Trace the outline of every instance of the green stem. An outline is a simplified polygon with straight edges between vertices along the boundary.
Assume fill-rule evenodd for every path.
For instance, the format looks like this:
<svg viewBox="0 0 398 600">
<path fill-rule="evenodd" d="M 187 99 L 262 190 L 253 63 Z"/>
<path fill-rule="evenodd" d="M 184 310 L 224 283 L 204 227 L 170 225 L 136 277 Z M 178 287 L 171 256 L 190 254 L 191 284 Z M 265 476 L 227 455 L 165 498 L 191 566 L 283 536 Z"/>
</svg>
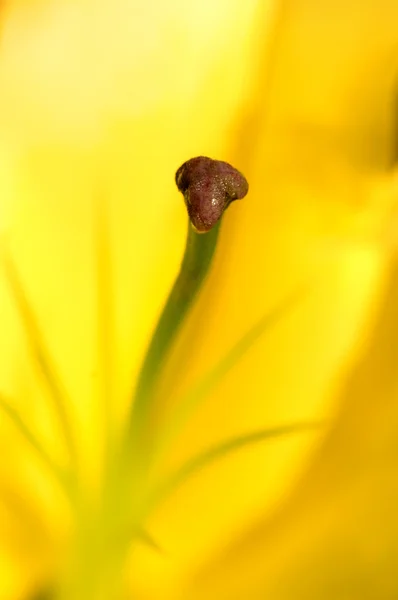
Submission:
<svg viewBox="0 0 398 600">
<path fill-rule="evenodd" d="M 130 436 L 134 436 L 141 431 L 145 425 L 153 396 L 168 354 L 176 338 L 181 326 L 191 307 L 209 271 L 216 247 L 220 228 L 220 222 L 208 232 L 203 234 L 197 233 L 188 220 L 188 231 L 185 252 L 179 273 L 160 317 L 146 354 L 139 376 L 134 396 L 129 422 Z"/>
<path fill-rule="evenodd" d="M 92 528 L 83 527 L 83 535 L 80 547 L 84 560 L 79 553 L 77 570 L 71 585 L 76 587 L 80 593 L 69 593 L 69 587 L 61 598 L 94 598 L 94 592 L 89 596 L 87 590 L 95 589 L 98 581 L 98 573 L 101 572 L 101 585 L 105 590 L 107 586 L 115 586 L 116 574 L 117 570 L 126 558 L 131 544 L 131 537 L 123 533 L 115 546 L 117 552 L 111 551 L 113 561 L 109 562 L 109 547 L 105 553 L 106 544 L 102 540 L 92 539 L 92 530 L 96 530 L 105 535 L 105 540 L 114 536 L 115 532 L 130 532 L 128 526 L 131 520 L 136 525 L 142 512 L 141 499 L 144 494 L 148 469 L 152 456 L 152 444 L 148 435 L 148 422 L 154 396 L 168 356 L 182 324 L 193 304 L 209 271 L 216 247 L 219 230 L 219 224 L 205 234 L 198 234 L 189 223 L 185 251 L 180 270 L 162 312 L 147 350 L 139 376 L 125 433 L 108 467 L 100 511 L 101 525 L 97 527 L 95 521 Z M 133 530 L 135 539 L 151 540 L 142 528 L 134 526 Z M 88 564 L 87 559 L 93 553 L 92 564 Z M 84 578 L 79 569 L 81 564 L 84 571 Z M 106 564 L 97 567 L 102 560 Z M 81 589 L 83 578 L 85 589 Z M 86 532 L 90 533 L 86 539 Z"/>
</svg>

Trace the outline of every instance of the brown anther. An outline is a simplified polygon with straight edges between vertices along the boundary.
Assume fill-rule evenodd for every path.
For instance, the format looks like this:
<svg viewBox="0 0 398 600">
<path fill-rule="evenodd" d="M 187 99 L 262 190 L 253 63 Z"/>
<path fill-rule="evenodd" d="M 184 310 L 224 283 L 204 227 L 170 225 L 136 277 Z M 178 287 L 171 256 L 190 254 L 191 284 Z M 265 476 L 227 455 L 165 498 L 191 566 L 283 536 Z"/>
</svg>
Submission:
<svg viewBox="0 0 398 600">
<path fill-rule="evenodd" d="M 200 156 L 187 161 L 177 170 L 175 178 L 178 189 L 183 193 L 190 219 L 195 229 L 202 234 L 208 231 L 220 220 L 223 213 L 232 201 L 243 198 L 248 193 L 248 182 L 242 174 L 228 163 L 206 157 Z"/>
</svg>

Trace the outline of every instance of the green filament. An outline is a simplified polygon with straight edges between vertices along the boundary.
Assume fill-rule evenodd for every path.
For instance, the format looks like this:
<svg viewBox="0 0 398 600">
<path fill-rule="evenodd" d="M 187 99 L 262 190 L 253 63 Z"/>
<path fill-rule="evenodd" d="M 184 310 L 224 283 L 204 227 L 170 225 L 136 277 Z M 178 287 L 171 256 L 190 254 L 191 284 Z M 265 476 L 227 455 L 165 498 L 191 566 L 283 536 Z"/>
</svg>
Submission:
<svg viewBox="0 0 398 600">
<path fill-rule="evenodd" d="M 220 227 L 220 222 L 208 232 L 204 234 L 197 233 L 188 220 L 188 231 L 185 252 L 179 273 L 162 312 L 146 354 L 136 388 L 129 421 L 130 435 L 134 436 L 144 428 L 154 394 L 161 374 L 161 370 L 183 322 L 194 302 L 209 271 L 216 248 Z"/>
</svg>

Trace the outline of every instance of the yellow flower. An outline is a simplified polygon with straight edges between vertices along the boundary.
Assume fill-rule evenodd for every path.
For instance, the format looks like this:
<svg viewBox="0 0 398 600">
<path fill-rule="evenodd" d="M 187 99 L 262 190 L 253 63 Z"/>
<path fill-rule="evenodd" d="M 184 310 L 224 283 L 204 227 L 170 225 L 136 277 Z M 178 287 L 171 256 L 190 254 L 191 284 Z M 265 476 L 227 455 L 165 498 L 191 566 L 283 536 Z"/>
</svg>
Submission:
<svg viewBox="0 0 398 600">
<path fill-rule="evenodd" d="M 250 196 L 226 213 L 212 272 L 179 338 L 162 379 L 157 400 L 154 432 L 165 426 L 180 397 L 208 372 L 251 327 L 303 285 L 306 293 L 241 358 L 202 403 L 153 474 L 155 481 L 218 441 L 258 429 L 327 418 L 334 426 L 245 448 L 202 471 L 171 495 L 145 523 L 161 551 L 136 543 L 118 583 L 128 586 L 134 598 L 264 598 L 363 597 L 363 576 L 373 573 L 370 597 L 391 598 L 397 590 L 380 585 L 396 555 L 386 520 L 378 521 L 366 496 L 373 485 L 384 485 L 380 498 L 390 502 L 389 487 L 378 469 L 366 464 L 373 451 L 367 432 L 372 425 L 372 405 L 381 421 L 391 413 L 378 411 L 380 387 L 375 356 L 391 360 L 389 342 L 375 338 L 367 363 L 353 370 L 351 387 L 344 388 L 348 366 L 361 354 L 363 341 L 370 332 L 387 273 L 385 266 L 394 246 L 393 214 L 397 189 L 392 173 L 397 5 L 393 0 L 331 1 L 316 0 L 164 2 L 34 0 L 8 3 L 2 8 L 0 63 L 0 143 L 1 229 L 52 360 L 53 391 L 37 361 L 32 360 L 32 322 L 29 338 L 7 275 L 1 278 L 0 390 L 57 464 L 65 467 L 68 456 L 51 399 L 59 383 L 76 455 L 76 469 L 86 507 L 71 502 L 5 414 L 0 422 L 3 457 L 0 473 L 0 599 L 31 598 L 37 589 L 62 582 L 77 541 L 78 574 L 79 598 L 107 598 L 118 561 L 117 539 L 101 548 L 101 519 L 93 530 L 88 507 L 100 498 L 108 445 L 123 426 L 145 348 L 180 264 L 187 220 L 173 182 L 174 170 L 189 157 L 202 154 L 230 161 L 246 174 L 250 184 Z M 388 441 L 382 446 L 377 432 L 374 443 L 390 478 L 394 455 Z M 339 554 L 346 531 L 362 501 L 361 527 L 349 529 L 351 554 Z M 103 229 L 109 237 L 110 256 L 96 234 Z M 356 556 L 368 528 L 368 551 Z M 374 568 L 373 540 L 383 567 Z M 367 396 L 364 413 L 360 408 L 364 384 Z M 384 318 L 393 327 L 393 314 L 386 310 Z M 326 486 L 321 490 L 323 473 L 331 473 Z M 357 461 L 364 473 L 354 480 Z M 243 534 L 259 522 L 258 533 Z M 286 508 L 272 515 L 285 497 Z M 369 449 L 356 455 L 356 443 Z M 387 438 L 392 445 L 392 418 Z M 385 376 L 393 385 L 392 369 Z"/>
</svg>

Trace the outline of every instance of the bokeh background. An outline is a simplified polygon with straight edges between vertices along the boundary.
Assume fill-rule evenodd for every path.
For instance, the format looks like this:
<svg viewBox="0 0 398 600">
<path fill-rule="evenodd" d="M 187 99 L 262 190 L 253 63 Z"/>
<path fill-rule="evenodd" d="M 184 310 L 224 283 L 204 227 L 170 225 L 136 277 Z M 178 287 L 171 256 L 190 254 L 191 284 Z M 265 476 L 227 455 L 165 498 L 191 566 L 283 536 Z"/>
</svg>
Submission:
<svg viewBox="0 0 398 600">
<path fill-rule="evenodd" d="M 162 551 L 140 544 L 133 549 L 123 575 L 131 599 L 297 600 L 302 599 L 392 600 L 397 597 L 398 521 L 395 508 L 398 490 L 397 318 L 398 82 L 398 5 L 396 0 L 203 0 L 199 3 L 180 0 L 3 0 L 0 8 L 0 232 L 18 267 L 25 291 L 69 397 L 68 413 L 77 445 L 78 464 L 88 490 L 99 488 L 108 420 L 120 427 L 126 418 L 132 388 L 154 325 L 179 267 L 186 234 L 186 213 L 174 183 L 174 171 L 187 159 L 200 154 L 229 161 L 248 177 L 250 194 L 226 212 L 212 272 L 167 364 L 156 405 L 156 427 L 162 427 L 181 394 L 211 368 L 250 327 L 304 284 L 305 294 L 262 336 L 209 395 L 163 459 L 158 472 L 167 472 L 216 442 L 263 427 L 306 421 L 324 422 L 320 429 L 251 446 L 205 469 L 174 493 L 152 517 L 149 526 Z M 0 600 L 27 600 L 56 576 L 75 527 L 65 498 L 8 419 L 0 415 Z M 0 387 L 52 454 L 62 461 L 64 454 L 58 425 L 32 355 L 6 275 L 0 281 Z M 98 203 L 105 206 L 110 248 L 107 288 L 108 342 L 104 356 L 99 333 L 96 218 Z"/>
</svg>

